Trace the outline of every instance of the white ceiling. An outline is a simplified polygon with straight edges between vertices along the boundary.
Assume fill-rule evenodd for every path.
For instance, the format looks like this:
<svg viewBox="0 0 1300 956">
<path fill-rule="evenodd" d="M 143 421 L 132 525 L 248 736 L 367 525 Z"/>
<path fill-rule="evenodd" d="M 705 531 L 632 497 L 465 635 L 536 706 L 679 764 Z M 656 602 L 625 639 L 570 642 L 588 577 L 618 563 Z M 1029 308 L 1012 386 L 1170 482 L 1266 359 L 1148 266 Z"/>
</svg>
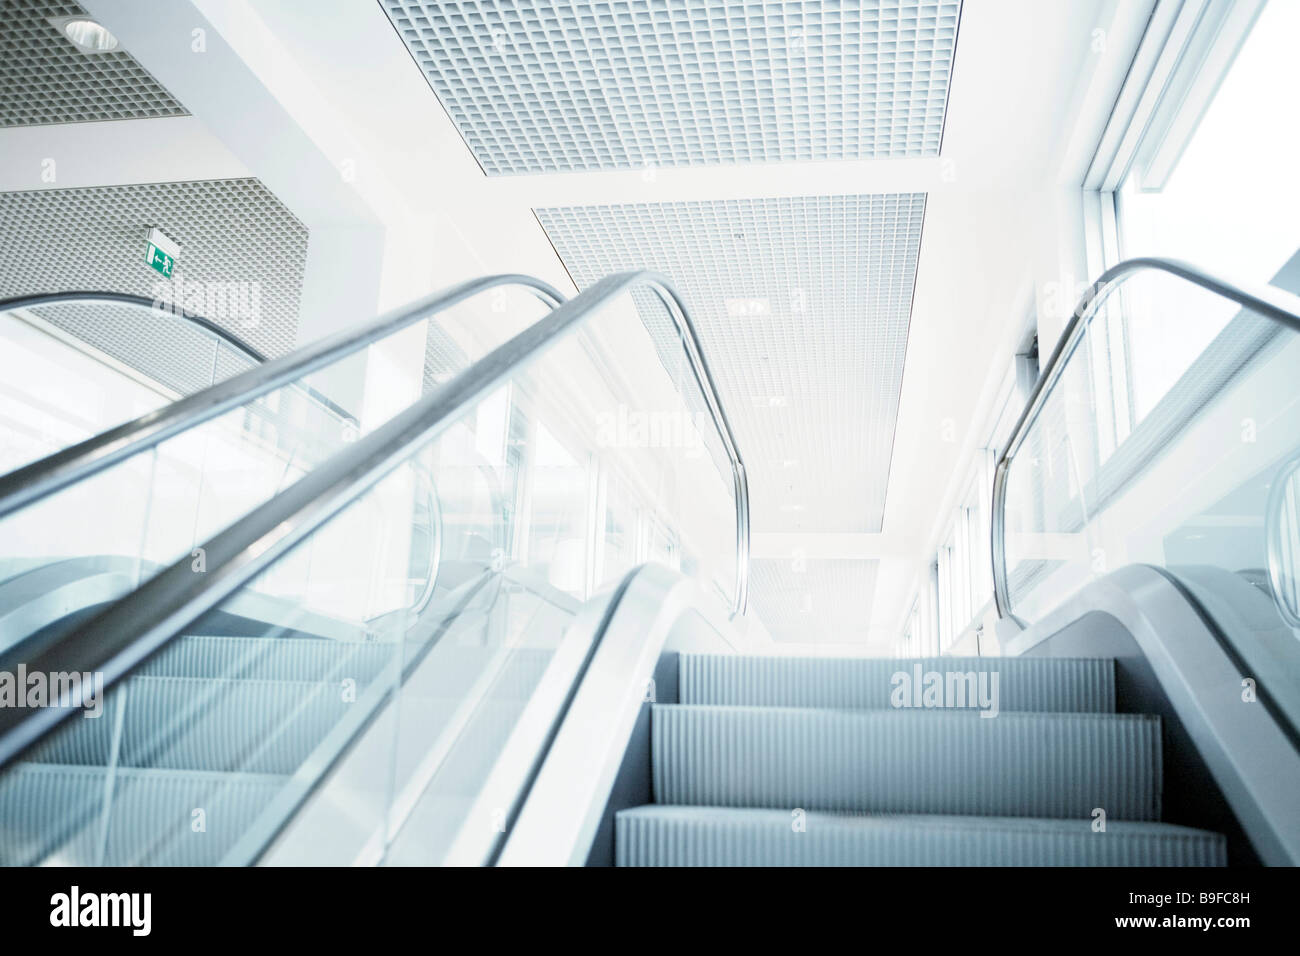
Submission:
<svg viewBox="0 0 1300 956">
<path fill-rule="evenodd" d="M 186 109 L 124 49 L 87 55 L 72 44 L 56 24 L 60 19 L 86 15 L 84 8 L 68 0 L 5 0 L 0 5 L 0 38 L 4 38 L 0 63 L 0 128 L 186 115 Z"/>
<path fill-rule="evenodd" d="M 164 282 L 142 262 L 147 228 L 157 227 L 183 249 L 174 277 L 177 282 L 247 283 L 258 288 L 257 315 L 215 312 L 205 316 L 272 358 L 290 352 L 296 345 L 304 266 L 309 236 L 302 224 L 255 178 L 0 192 L 0 297 L 74 289 L 120 291 L 171 302 L 177 287 Z M 57 323 L 135 368 L 145 372 L 163 365 L 153 353 L 166 346 L 157 339 L 122 337 L 114 348 L 111 328 L 98 335 L 83 323 Z M 180 364 L 185 355 L 173 354 L 170 361 Z M 211 369 L 195 370 L 199 376 L 210 375 Z M 209 313 L 206 303 L 196 312 Z"/>
<path fill-rule="evenodd" d="M 960 0 L 882 0 L 785 3 L 769 0 L 651 3 L 618 0 L 597 2 L 380 0 L 393 23 L 487 175 L 658 166 L 695 166 L 751 162 L 938 155 Z"/>
<path fill-rule="evenodd" d="M 1068 155 L 1088 146 L 1080 118 L 1108 104 L 1105 91 L 1121 82 L 1149 0 L 965 0 L 939 155 L 905 155 L 865 128 L 824 137 L 826 159 L 810 162 L 780 144 L 806 140 L 761 137 L 734 158 L 721 157 L 724 140 L 696 144 L 639 130 L 622 158 L 577 172 L 555 161 L 544 174 L 487 176 L 378 2 L 269 0 L 177 0 L 167 6 L 168 29 L 200 23 L 210 28 L 209 51 L 236 56 L 250 76 L 236 90 L 152 36 L 148 20 L 129 0 L 84 0 L 109 28 L 129 32 L 128 48 L 194 115 L 248 173 L 260 177 L 317 234 L 333 203 L 344 220 L 358 204 L 387 230 L 380 304 L 388 305 L 475 273 L 521 270 L 567 285 L 566 273 L 533 210 L 560 207 L 627 206 L 916 194 L 927 197 L 892 447 L 878 533 L 873 522 L 795 527 L 782 518 L 797 501 L 765 496 L 756 522 L 755 553 L 759 561 L 831 561 L 821 580 L 841 582 L 816 600 L 821 616 L 798 629 L 802 639 L 882 645 L 893 639 L 970 445 L 992 369 L 1030 315 L 1036 287 L 1062 279 L 1082 258 L 1071 239 L 1077 226 L 1062 177 Z M 114 175 L 160 163 L 147 138 L 115 137 Z M 879 512 L 863 505 L 863 493 L 881 464 L 845 468 L 858 499 L 838 489 L 841 504 L 862 519 Z M 723 91 L 722 106 L 743 116 L 757 101 Z M 40 143 L 14 139 L 23 157 L 41 156 Z M 508 161 L 529 168 L 527 152 L 517 148 Z M 694 155 L 706 166 L 672 166 Z M 0 163 L 8 182 L 23 174 Z M 733 372 L 742 381 L 754 371 L 745 365 Z M 178 142 L 172 158 L 179 163 L 187 151 Z M 836 572 L 870 565 L 870 574 Z M 821 106 L 835 111 L 840 101 L 831 96 Z"/>
<path fill-rule="evenodd" d="M 784 644 L 833 642 L 839 644 L 866 644 L 869 635 L 873 601 L 880 561 L 858 559 L 809 559 L 787 558 L 754 558 L 751 567 L 751 598 L 754 608 L 775 641 Z"/>
<path fill-rule="evenodd" d="M 691 312 L 749 470 L 753 530 L 760 532 L 836 531 L 879 532 L 882 523 L 925 200 L 922 193 L 550 207 L 536 210 L 539 220 L 577 284 L 583 288 L 611 272 L 648 268 L 671 277 Z M 641 311 L 648 324 L 664 325 L 663 312 L 652 303 Z M 672 342 L 670 327 L 659 331 Z"/>
</svg>

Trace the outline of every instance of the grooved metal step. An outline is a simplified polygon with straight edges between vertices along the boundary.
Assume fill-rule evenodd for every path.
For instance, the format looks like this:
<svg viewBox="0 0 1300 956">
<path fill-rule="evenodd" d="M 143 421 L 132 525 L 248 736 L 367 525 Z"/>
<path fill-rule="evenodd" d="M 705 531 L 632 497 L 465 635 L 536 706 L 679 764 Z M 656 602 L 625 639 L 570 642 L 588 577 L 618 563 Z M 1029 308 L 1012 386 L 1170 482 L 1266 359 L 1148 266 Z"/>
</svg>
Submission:
<svg viewBox="0 0 1300 956">
<path fill-rule="evenodd" d="M 58 730 L 24 757 L 31 762 L 107 766 L 111 761 L 117 721 L 123 722 L 118 766 L 282 774 L 291 774 L 350 706 L 339 683 L 167 677 L 138 677 L 108 695 L 100 718 L 73 716 Z"/>
<path fill-rule="evenodd" d="M 989 693 L 996 683 L 998 708 L 1004 712 L 1115 712 L 1114 663 L 1111 659 L 996 658 L 942 658 L 908 659 L 755 657 L 682 653 L 679 658 L 680 702 L 684 704 L 862 709 L 891 709 L 904 693 L 908 702 L 924 702 L 923 687 L 937 675 L 943 695 L 940 701 L 948 707 L 980 707 L 979 692 Z"/>
<path fill-rule="evenodd" d="M 101 717 L 72 716 L 59 730 L 25 755 L 30 762 L 106 766 L 111 762 L 116 723 L 123 720 L 119 766 L 288 774 L 294 772 L 356 699 L 343 686 L 344 675 L 357 681 L 357 692 L 386 661 L 380 653 L 356 654 L 357 647 L 276 649 L 275 644 L 311 645 L 336 643 L 301 640 L 272 641 L 217 637 L 195 639 L 169 659 L 165 653 L 149 663 L 155 671 L 196 672 L 205 665 L 280 674 L 299 664 L 307 674 L 319 675 L 333 669 L 336 675 L 324 681 L 200 676 L 137 676 L 107 695 Z M 430 697 L 439 713 L 448 714 L 493 653 L 490 647 L 453 648 L 416 696 Z M 526 700 L 548 662 L 550 652 L 516 651 L 507 659 L 492 688 L 497 699 Z M 246 646 L 261 641 L 266 648 Z"/>
<path fill-rule="evenodd" d="M 618 812 L 616 820 L 616 865 L 630 866 L 1226 866 L 1226 843 L 1220 834 L 1168 824 L 1118 821 L 1108 822 L 1105 832 L 1093 832 L 1091 820 L 921 815 L 851 815 L 810 811 L 798 817 L 792 811 L 682 806 L 645 806 Z"/>
<path fill-rule="evenodd" d="M 219 861 L 351 705 L 341 682 L 351 678 L 359 690 L 379 676 L 400 646 L 311 639 L 191 636 L 177 640 L 106 697 L 100 717 L 73 716 L 0 778 L 0 863 L 32 865 L 36 863 L 208 865 Z M 435 783 L 467 807 L 472 800 L 458 791 L 474 793 L 551 659 L 550 650 L 521 648 L 502 659 L 488 694 L 463 729 Z M 436 649 L 437 663 L 403 695 L 411 751 L 418 753 L 420 740 L 436 738 L 468 689 L 501 652 L 494 646 L 447 644 Z M 202 828 L 195 828 L 195 811 L 202 811 Z"/>
<path fill-rule="evenodd" d="M 0 865 L 58 864 L 63 865 L 94 865 L 101 861 L 106 865 L 215 865 L 288 779 L 277 775 L 118 768 L 110 785 L 105 768 L 21 763 L 8 769 L 0 782 Z"/>
<path fill-rule="evenodd" d="M 354 680 L 360 688 L 372 681 L 401 648 L 397 645 L 388 643 L 363 643 L 301 638 L 283 639 L 256 637 L 186 636 L 175 640 L 136 671 L 136 676 L 148 676 L 308 681 L 331 681 Z"/>
<path fill-rule="evenodd" d="M 1099 807 L 1113 820 L 1159 820 L 1161 780 L 1160 722 L 1157 717 L 1126 715 L 1004 713 L 993 719 L 968 711 L 866 711 L 676 705 L 654 705 L 652 712 L 652 754 L 655 801 L 666 804 L 907 813 L 1087 818 Z"/>
</svg>

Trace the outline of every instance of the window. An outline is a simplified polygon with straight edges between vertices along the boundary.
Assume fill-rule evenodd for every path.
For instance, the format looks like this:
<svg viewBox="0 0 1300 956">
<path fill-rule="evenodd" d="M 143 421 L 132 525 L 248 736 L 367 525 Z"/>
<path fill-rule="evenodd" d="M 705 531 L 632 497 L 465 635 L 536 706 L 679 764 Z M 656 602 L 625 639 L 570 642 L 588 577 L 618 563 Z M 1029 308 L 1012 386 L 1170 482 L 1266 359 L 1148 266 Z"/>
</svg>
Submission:
<svg viewBox="0 0 1300 956">
<path fill-rule="evenodd" d="M 904 623 L 903 632 L 895 647 L 895 654 L 900 657 L 931 657 L 940 655 L 940 639 L 938 615 L 938 587 L 939 571 L 936 563 L 929 567 L 925 582 L 913 603 Z"/>
<path fill-rule="evenodd" d="M 680 559 L 677 537 L 658 516 L 648 516 L 648 552 L 645 557 L 649 560 L 663 564 L 673 568 L 679 567 Z"/>
<path fill-rule="evenodd" d="M 1234 280 L 1275 284 L 1300 292 L 1300 178 L 1294 174 L 1294 158 L 1300 154 L 1300 124 L 1295 123 L 1295 92 L 1300 89 L 1300 60 L 1292 48 L 1300 30 L 1300 2 L 1244 0 L 1230 4 L 1159 6 L 1143 43 L 1152 64 L 1130 79 L 1135 106 L 1115 113 L 1087 182 L 1093 273 L 1137 255 L 1181 259 Z M 1109 336 L 1104 354 L 1093 355 L 1097 406 L 1111 409 L 1101 424 L 1099 459 L 1104 460 L 1150 415 L 1224 331 L 1237 312 L 1227 303 L 1207 308 L 1207 298 L 1184 284 L 1151 279 L 1131 282 L 1099 331 Z M 1145 61 L 1140 50 L 1134 66 Z"/>
<path fill-rule="evenodd" d="M 1300 179 L 1295 172 L 1295 160 L 1300 153 L 1300 123 L 1296 122 L 1296 95 L 1300 88 L 1300 60 L 1294 49 L 1300 33 L 1300 3 L 1270 0 L 1248 26 L 1248 14 L 1254 3 L 1237 4 L 1239 22 L 1218 22 L 1217 51 L 1211 49 L 1196 76 L 1186 77 L 1187 95 L 1165 94 L 1180 108 L 1170 111 L 1170 121 L 1149 131 L 1116 193 L 1120 247 L 1123 256 L 1160 255 L 1180 258 L 1246 281 L 1269 282 L 1300 247 Z M 1211 91 L 1220 76 L 1217 91 L 1211 92 L 1198 124 L 1193 121 L 1198 91 Z M 1209 343 L 1202 329 L 1199 346 Z M 1186 343 L 1183 351 L 1190 351 L 1198 343 Z M 1184 132 L 1178 121 L 1192 126 Z"/>
<path fill-rule="evenodd" d="M 995 459 L 991 449 L 983 449 L 978 455 L 959 508 L 955 509 L 945 544 L 937 554 L 938 576 L 938 599 L 942 638 L 941 649 L 945 650 L 981 615 L 992 596 L 991 572 L 989 565 L 990 504 L 992 469 Z"/>
<path fill-rule="evenodd" d="M 993 599 L 991 555 L 991 509 L 993 480 L 998 458 L 1036 383 L 1038 372 L 1036 334 L 1028 330 L 1019 352 L 1008 367 L 994 403 L 982 443 L 968 469 L 965 488 L 944 535 L 944 545 L 936 553 L 905 622 L 898 648 L 922 648 L 904 652 L 937 655 L 943 652 L 984 615 Z M 1033 314 L 1025 316 L 1026 329 L 1037 327 Z"/>
<path fill-rule="evenodd" d="M 584 597 L 587 499 L 589 491 L 587 456 L 574 456 L 543 423 L 537 421 L 533 437 L 530 467 L 528 529 L 528 564 L 545 574 L 550 585 L 579 597 Z"/>
<path fill-rule="evenodd" d="M 636 565 L 637 558 L 636 538 L 638 519 L 637 500 L 628 482 L 612 468 L 602 468 L 604 484 L 604 499 L 602 535 L 598 580 L 601 585 L 612 583 Z"/>
<path fill-rule="evenodd" d="M 1258 408 L 1287 406 L 1287 372 L 1294 368 L 1275 325 L 1182 280 L 1149 269 L 1130 276 L 1103 304 L 1040 417 L 1007 518 L 1026 546 L 1007 557 L 1013 603 L 1028 620 L 1048 610 L 1084 583 L 1125 564 L 1222 564 L 1234 571 L 1258 566 L 1249 529 L 1258 523 L 1247 482 L 1293 441 L 1294 429 L 1279 424 L 1260 441 L 1254 416 Z M 1294 120 L 1300 61 L 1291 48 L 1300 29 L 1300 5 L 1286 0 L 1180 3 L 1158 0 L 1081 192 L 1090 272 L 1095 276 L 1123 260 L 1145 255 L 1181 259 L 1231 280 L 1300 289 L 1300 184 L 1293 171 L 1300 133 Z M 1217 506 L 1223 488 L 1242 489 L 1224 509 Z M 1250 422 L 1248 440 L 1234 426 Z M 1186 541 L 1220 541 L 1216 549 Z"/>
</svg>

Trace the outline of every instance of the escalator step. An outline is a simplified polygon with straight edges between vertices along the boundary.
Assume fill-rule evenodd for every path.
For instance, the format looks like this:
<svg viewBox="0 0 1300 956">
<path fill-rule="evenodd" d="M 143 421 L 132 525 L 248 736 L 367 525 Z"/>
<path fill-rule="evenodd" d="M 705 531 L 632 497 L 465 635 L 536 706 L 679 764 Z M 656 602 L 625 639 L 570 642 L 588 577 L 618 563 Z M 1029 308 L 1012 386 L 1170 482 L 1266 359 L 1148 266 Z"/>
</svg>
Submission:
<svg viewBox="0 0 1300 956">
<path fill-rule="evenodd" d="M 1111 819 L 1159 820 L 1161 792 L 1160 719 L 1141 715 L 1047 714 L 1003 713 L 989 720 L 972 711 L 869 711 L 669 705 L 652 706 L 652 751 L 655 800 L 667 804 L 940 814 L 1089 818 L 1098 807 Z"/>
<path fill-rule="evenodd" d="M 956 658 L 914 659 L 749 657 L 732 655 L 681 654 L 679 664 L 681 703 L 687 704 L 864 709 L 891 709 L 891 695 L 925 685 L 927 674 L 937 674 L 942 681 L 949 708 L 957 695 L 962 706 L 979 706 L 970 693 L 982 680 L 986 693 L 993 687 L 992 675 L 997 674 L 997 698 L 1000 711 L 1094 712 L 1114 713 L 1114 661 L 1107 659 L 996 658 Z"/>
<path fill-rule="evenodd" d="M 1220 834 L 1168 824 L 1118 821 L 1108 823 L 1105 832 L 1094 832 L 1091 820 L 909 815 L 855 815 L 809 811 L 798 817 L 792 810 L 746 809 L 685 806 L 645 806 L 618 812 L 616 820 L 616 863 L 623 866 L 1226 866 L 1226 843 Z"/>
<path fill-rule="evenodd" d="M 105 865 L 212 865 L 219 861 L 285 783 L 284 776 L 148 770 L 121 768 L 115 772 L 105 832 L 105 800 L 110 794 L 104 768 L 17 763 L 0 780 L 0 863 L 7 865 L 59 864 L 64 865 L 94 865 L 103 847 Z"/>
<path fill-rule="evenodd" d="M 99 718 L 74 717 L 25 756 L 28 762 L 106 767 L 111 760 L 118 718 L 123 725 L 117 764 L 128 767 L 286 774 L 293 773 L 353 704 L 340 681 L 280 680 L 220 677 L 140 676 L 108 694 Z M 405 723 L 425 736 L 447 719 L 487 661 L 489 648 L 455 648 L 437 660 L 430 695 L 414 682 L 403 691 L 404 706 L 422 717 Z M 551 657 L 546 650 L 511 653 L 493 684 L 491 699 L 522 707 Z M 237 649 L 217 648 L 195 642 L 157 667 L 181 670 L 222 660 L 238 666 Z M 257 667 L 275 673 L 295 662 L 319 667 L 321 661 L 311 655 L 278 657 L 272 652 L 260 657 Z M 261 639 L 199 638 L 196 642 L 256 642 Z M 318 643 L 268 640 L 267 644 Z"/>
<path fill-rule="evenodd" d="M 135 672 L 137 676 L 190 677 L 216 677 L 269 680 L 330 681 L 355 680 L 359 688 L 373 680 L 396 653 L 396 644 L 358 643 L 312 639 L 281 639 L 250 637 L 187 636 L 176 640 Z"/>
<path fill-rule="evenodd" d="M 26 755 L 30 762 L 105 766 L 110 762 L 117 721 L 122 720 L 119 766 L 285 774 L 292 773 L 350 706 L 338 683 L 183 678 L 179 677 L 139 677 L 107 695 L 103 714 L 97 718 L 74 717 Z"/>
</svg>

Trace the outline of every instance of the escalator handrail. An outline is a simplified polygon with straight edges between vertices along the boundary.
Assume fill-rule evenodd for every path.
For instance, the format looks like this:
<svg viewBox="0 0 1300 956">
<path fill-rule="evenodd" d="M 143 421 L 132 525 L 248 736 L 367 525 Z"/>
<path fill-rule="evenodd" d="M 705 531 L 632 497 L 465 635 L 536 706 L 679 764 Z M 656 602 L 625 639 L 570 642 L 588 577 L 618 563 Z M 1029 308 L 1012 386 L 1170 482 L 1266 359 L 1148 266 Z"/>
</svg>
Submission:
<svg viewBox="0 0 1300 956">
<path fill-rule="evenodd" d="M 222 340 L 259 364 L 269 360 L 266 355 L 236 334 L 206 317 L 155 299 L 133 294 L 98 290 L 94 291 L 70 291 L 32 294 L 0 299 L 0 312 L 51 305 L 63 302 L 109 302 L 142 307 L 178 318 Z"/>
<path fill-rule="evenodd" d="M 647 285 L 668 305 L 694 373 L 703 390 L 731 462 L 736 492 L 737 591 L 733 614 L 744 612 L 748 578 L 749 508 L 745 470 L 688 313 L 667 279 L 652 272 L 613 273 L 557 308 L 447 382 L 431 390 L 391 420 L 363 436 L 203 544 L 204 570 L 196 573 L 189 553 L 24 662 L 28 673 L 101 673 L 104 691 L 114 686 L 201 616 L 222 603 L 402 463 L 481 400 L 620 295 Z M 37 709 L 0 708 L 0 768 L 7 764 L 75 712 L 75 706 Z M 0 671 L 18 666 L 10 653 L 0 655 Z"/>
<path fill-rule="evenodd" d="M 1300 332 L 1300 297 L 1273 286 L 1231 281 L 1182 261 L 1155 257 L 1136 257 L 1119 263 L 1108 269 L 1084 292 L 1056 344 L 998 459 L 992 485 L 991 530 L 991 552 L 995 602 L 999 617 L 1026 624 L 1012 612 L 1006 564 L 1005 519 L 1006 486 L 1009 467 L 1046 401 L 1059 382 L 1067 364 L 1089 329 L 1098 311 L 1095 307 L 1132 274 L 1149 271 L 1171 274 L 1199 286 L 1296 332 Z"/>
<path fill-rule="evenodd" d="M 345 329 L 281 357 L 269 361 L 9 473 L 0 477 L 0 518 L 41 499 L 171 437 L 322 368 L 393 333 L 492 288 L 510 285 L 523 287 L 552 307 L 564 301 L 564 296 L 544 281 L 521 274 L 502 274 L 468 280 L 396 309 L 357 329 Z"/>
<path fill-rule="evenodd" d="M 180 319 L 241 354 L 255 365 L 265 364 L 270 358 L 238 335 L 205 317 L 182 308 L 134 294 L 105 291 L 68 291 L 66 292 L 33 294 L 0 299 L 0 313 L 72 302 L 99 302 L 120 304 L 145 308 Z M 336 403 L 310 386 L 302 383 L 301 388 L 309 398 L 345 423 L 357 424 L 356 418 Z"/>
<path fill-rule="evenodd" d="M 109 291 L 67 291 L 63 292 L 32 294 L 0 299 L 0 314 L 62 303 L 111 303 L 144 308 L 180 319 L 243 355 L 252 365 L 262 365 L 271 360 L 266 355 L 236 334 L 203 316 L 178 307 L 139 295 Z M 433 523 L 429 572 L 411 609 L 421 611 L 431 600 L 438 570 L 442 537 L 441 512 L 431 477 L 419 472 L 417 480 L 423 481 Z M 356 417 L 306 383 L 293 383 L 311 400 L 337 419 L 341 425 L 359 426 Z M 286 474 L 292 461 L 286 463 Z"/>
<path fill-rule="evenodd" d="M 422 464 L 416 467 L 416 480 L 423 488 L 430 514 L 430 551 L 428 568 L 419 594 L 415 598 L 408 609 L 418 615 L 426 609 L 433 597 L 441 564 L 444 535 L 443 514 L 435 483 L 429 469 Z"/>
<path fill-rule="evenodd" d="M 1294 566 L 1288 568 L 1284 532 L 1287 501 L 1293 477 L 1300 473 L 1300 454 L 1290 458 L 1278 469 L 1272 480 L 1265 512 L 1266 547 L 1268 583 L 1274 605 L 1287 627 L 1300 628 L 1300 609 L 1293 604 L 1294 586 L 1293 580 Z"/>
<path fill-rule="evenodd" d="M 605 804 L 608 791 L 584 807 L 581 794 L 611 768 L 600 760 L 620 762 L 628 743 L 628 737 L 605 738 L 619 726 L 630 732 L 628 707 L 635 711 L 654 702 L 654 662 L 644 674 L 620 667 L 609 669 L 589 687 L 583 686 L 596 658 L 610 644 L 623 644 L 629 636 L 641 649 L 637 654 L 642 661 L 657 662 L 678 624 L 689 615 L 694 621 L 679 650 L 703 653 L 698 635 L 710 631 L 734 653 L 740 650 L 739 634 L 727 632 L 728 623 L 713 611 L 713 600 L 697 583 L 669 568 L 651 563 L 632 568 L 616 586 L 603 608 L 582 609 L 564 639 L 587 643 L 585 651 L 572 672 L 549 670 L 542 680 L 557 680 L 567 687 L 536 748 L 524 766 L 516 766 L 518 786 L 493 793 L 486 790 L 478 796 L 479 806 L 501 807 L 500 836 L 483 856 L 445 859 L 443 865 L 501 865 L 571 865 L 579 861 L 564 855 L 536 857 L 541 843 L 551 850 L 575 835 L 572 823 Z M 586 717 L 575 713 L 584 694 L 607 698 L 595 707 L 602 719 L 591 721 L 592 701 L 586 703 Z M 554 808 L 558 798 L 574 815 L 561 823 L 545 808 Z M 504 751 L 496 767 L 508 773 L 509 759 Z M 539 687 L 535 694 L 545 700 L 546 693 Z M 618 701 L 610 708 L 609 692 Z M 591 735 L 605 737 L 599 743 Z"/>
</svg>

